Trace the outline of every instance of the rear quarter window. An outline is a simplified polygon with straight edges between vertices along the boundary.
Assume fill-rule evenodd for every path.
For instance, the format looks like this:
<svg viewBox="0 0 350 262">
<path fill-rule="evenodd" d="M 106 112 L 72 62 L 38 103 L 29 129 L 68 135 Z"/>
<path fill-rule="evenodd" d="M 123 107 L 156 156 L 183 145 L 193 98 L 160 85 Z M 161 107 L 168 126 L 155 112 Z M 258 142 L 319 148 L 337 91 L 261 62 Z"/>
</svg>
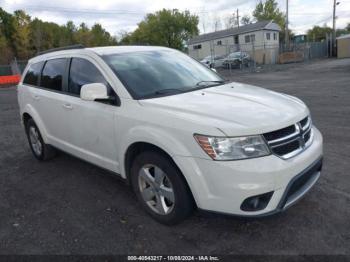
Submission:
<svg viewBox="0 0 350 262">
<path fill-rule="evenodd" d="M 30 65 L 28 70 L 27 71 L 23 81 L 23 84 L 26 84 L 36 86 L 39 84 L 39 79 L 44 62 L 38 62 L 40 63 L 35 63 Z"/>
</svg>

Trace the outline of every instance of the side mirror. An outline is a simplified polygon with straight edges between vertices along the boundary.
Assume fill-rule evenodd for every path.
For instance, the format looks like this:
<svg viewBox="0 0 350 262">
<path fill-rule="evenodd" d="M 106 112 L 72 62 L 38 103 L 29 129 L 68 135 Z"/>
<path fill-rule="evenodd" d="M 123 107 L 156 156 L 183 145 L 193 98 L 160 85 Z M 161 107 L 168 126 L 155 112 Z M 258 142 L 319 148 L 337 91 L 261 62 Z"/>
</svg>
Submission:
<svg viewBox="0 0 350 262">
<path fill-rule="evenodd" d="M 93 101 L 101 99 L 109 99 L 109 97 L 107 93 L 107 88 L 104 84 L 100 83 L 93 83 L 89 84 L 86 84 L 81 87 L 80 96 L 81 99 L 87 101 Z"/>
<path fill-rule="evenodd" d="M 212 66 L 211 70 L 217 73 L 217 70 L 213 67 Z"/>
</svg>

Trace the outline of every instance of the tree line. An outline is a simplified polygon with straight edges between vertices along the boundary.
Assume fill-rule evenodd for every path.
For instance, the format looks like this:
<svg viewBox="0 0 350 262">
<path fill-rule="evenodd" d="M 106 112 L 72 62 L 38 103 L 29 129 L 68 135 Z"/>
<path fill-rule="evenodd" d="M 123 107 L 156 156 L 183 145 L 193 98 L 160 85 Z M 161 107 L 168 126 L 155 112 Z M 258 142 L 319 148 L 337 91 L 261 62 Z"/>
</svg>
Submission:
<svg viewBox="0 0 350 262">
<path fill-rule="evenodd" d="M 49 49 L 64 46 L 76 44 L 82 44 L 90 47 L 97 46 L 116 45 L 117 41 L 115 37 L 111 36 L 100 24 L 96 24 L 89 28 L 84 22 L 77 27 L 71 20 L 64 25 L 59 25 L 52 22 L 45 22 L 37 18 L 32 19 L 31 17 L 22 10 L 18 10 L 11 14 L 0 8 L 0 64 L 5 64 L 10 62 L 15 57 L 20 60 L 24 59 L 25 60 L 33 56 L 38 52 Z"/>
<path fill-rule="evenodd" d="M 131 33 L 122 32 L 119 43 L 115 36 L 111 36 L 100 24 L 96 24 L 89 28 L 84 22 L 77 26 L 72 21 L 68 21 L 65 25 L 61 25 L 51 22 L 45 22 L 37 18 L 32 19 L 24 10 L 18 10 L 11 14 L 0 8 L 0 64 L 7 64 L 15 57 L 19 60 L 25 60 L 33 56 L 38 52 L 49 49 L 64 46 L 76 44 L 81 44 L 87 47 L 116 45 L 121 44 L 159 45 L 184 50 L 185 42 L 192 37 L 199 34 L 198 25 L 198 16 L 192 14 L 188 11 L 181 12 L 177 10 L 168 10 L 164 9 L 151 14 L 147 14 L 144 20 L 139 23 L 137 29 Z"/>
</svg>

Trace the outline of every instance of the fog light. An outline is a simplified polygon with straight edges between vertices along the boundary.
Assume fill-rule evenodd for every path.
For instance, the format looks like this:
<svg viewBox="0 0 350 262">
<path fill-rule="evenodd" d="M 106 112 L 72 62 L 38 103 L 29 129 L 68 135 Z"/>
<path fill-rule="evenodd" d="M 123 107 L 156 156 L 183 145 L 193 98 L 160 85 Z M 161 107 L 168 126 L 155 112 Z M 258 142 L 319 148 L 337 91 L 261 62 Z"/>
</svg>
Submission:
<svg viewBox="0 0 350 262">
<path fill-rule="evenodd" d="M 273 194 L 273 191 L 259 195 L 253 196 L 246 199 L 245 199 L 241 205 L 241 210 L 246 211 L 258 211 L 264 209 L 268 204 Z"/>
</svg>

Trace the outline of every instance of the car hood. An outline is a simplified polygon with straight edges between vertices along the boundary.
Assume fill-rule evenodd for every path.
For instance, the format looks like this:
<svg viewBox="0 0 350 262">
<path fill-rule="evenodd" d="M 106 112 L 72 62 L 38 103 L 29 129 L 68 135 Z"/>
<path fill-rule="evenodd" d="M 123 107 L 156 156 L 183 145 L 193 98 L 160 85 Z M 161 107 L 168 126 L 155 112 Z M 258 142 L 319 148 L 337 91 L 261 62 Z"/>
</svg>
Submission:
<svg viewBox="0 0 350 262">
<path fill-rule="evenodd" d="M 204 125 L 209 125 L 218 128 L 226 135 L 231 136 L 260 134 L 282 128 L 295 123 L 303 118 L 309 113 L 308 109 L 302 101 L 294 97 L 288 95 L 282 94 L 254 86 L 235 82 L 228 84 L 180 94 L 157 98 L 140 100 L 141 105 L 148 107 L 155 107 L 159 110 L 165 111 L 167 115 Z M 194 131 L 199 132 L 202 130 Z"/>
</svg>

